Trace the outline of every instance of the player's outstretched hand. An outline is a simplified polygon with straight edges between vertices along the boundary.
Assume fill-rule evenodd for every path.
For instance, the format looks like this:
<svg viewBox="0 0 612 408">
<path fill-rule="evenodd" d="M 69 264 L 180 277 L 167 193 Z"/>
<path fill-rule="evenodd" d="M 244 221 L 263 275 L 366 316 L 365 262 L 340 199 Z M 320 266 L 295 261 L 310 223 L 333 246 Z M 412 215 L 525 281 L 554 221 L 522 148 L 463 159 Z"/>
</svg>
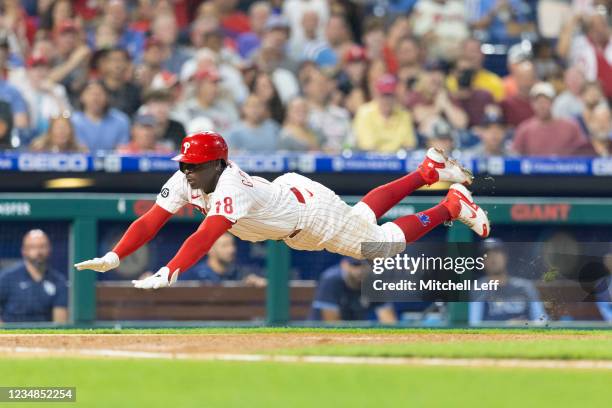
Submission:
<svg viewBox="0 0 612 408">
<path fill-rule="evenodd" d="M 119 258 L 117 254 L 113 252 L 109 252 L 100 258 L 96 258 L 78 263 L 74 265 L 77 270 L 83 270 L 88 269 L 93 270 L 99 272 L 105 272 L 111 269 L 113 269 L 119 266 L 120 262 Z"/>
<path fill-rule="evenodd" d="M 178 270 L 174 272 L 169 279 L 170 271 L 168 267 L 162 267 L 158 272 L 151 276 L 138 280 L 131 280 L 135 288 L 146 289 L 156 289 L 171 286 L 177 280 L 178 276 Z"/>
</svg>

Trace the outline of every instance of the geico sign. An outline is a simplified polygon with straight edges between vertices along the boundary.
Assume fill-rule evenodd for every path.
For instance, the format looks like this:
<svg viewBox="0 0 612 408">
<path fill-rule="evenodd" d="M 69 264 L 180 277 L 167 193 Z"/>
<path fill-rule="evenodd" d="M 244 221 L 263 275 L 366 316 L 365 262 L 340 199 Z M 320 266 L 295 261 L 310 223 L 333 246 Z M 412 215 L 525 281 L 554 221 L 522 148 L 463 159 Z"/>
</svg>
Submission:
<svg viewBox="0 0 612 408">
<path fill-rule="evenodd" d="M 563 221 L 567 220 L 572 206 L 568 204 L 550 204 L 538 205 L 516 204 L 511 207 L 511 219 L 515 221 Z"/>
<path fill-rule="evenodd" d="M 19 170 L 24 171 L 50 171 L 73 172 L 77 172 L 86 171 L 88 168 L 88 156 L 77 154 L 23 154 L 19 156 L 18 163 Z"/>
</svg>

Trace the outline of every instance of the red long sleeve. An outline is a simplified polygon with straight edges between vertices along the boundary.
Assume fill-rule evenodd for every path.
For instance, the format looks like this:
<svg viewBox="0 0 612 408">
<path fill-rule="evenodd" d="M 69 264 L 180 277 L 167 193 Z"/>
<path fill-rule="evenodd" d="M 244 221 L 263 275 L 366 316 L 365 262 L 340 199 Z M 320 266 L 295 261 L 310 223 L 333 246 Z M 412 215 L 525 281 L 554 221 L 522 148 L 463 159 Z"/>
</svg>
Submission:
<svg viewBox="0 0 612 408">
<path fill-rule="evenodd" d="M 196 232 L 191 235 L 183 244 L 176 255 L 167 265 L 171 273 L 178 269 L 180 274 L 188 269 L 207 253 L 212 246 L 221 235 L 231 228 L 232 224 L 228 219 L 220 215 L 207 216 Z"/>
<path fill-rule="evenodd" d="M 171 218 L 172 214 L 156 204 L 150 210 L 132 223 L 119 242 L 112 251 L 115 252 L 121 260 L 135 251 L 154 237 L 164 224 Z"/>
</svg>

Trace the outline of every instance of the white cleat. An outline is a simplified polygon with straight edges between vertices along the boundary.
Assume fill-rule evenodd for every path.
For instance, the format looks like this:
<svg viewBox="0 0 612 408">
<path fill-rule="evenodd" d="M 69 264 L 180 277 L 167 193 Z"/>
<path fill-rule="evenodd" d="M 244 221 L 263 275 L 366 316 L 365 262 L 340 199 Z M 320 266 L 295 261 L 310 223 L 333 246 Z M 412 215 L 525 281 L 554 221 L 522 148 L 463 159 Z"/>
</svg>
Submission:
<svg viewBox="0 0 612 408">
<path fill-rule="evenodd" d="M 419 167 L 422 175 L 428 184 L 432 184 L 438 181 L 457 183 L 468 185 L 472 184 L 474 177 L 472 173 L 455 160 L 447 157 L 442 150 L 434 148 L 429 148 L 426 153 L 426 157 Z"/>
<path fill-rule="evenodd" d="M 463 223 L 469 227 L 482 238 L 486 238 L 490 232 L 490 223 L 486 212 L 474 202 L 471 192 L 462 184 L 457 183 L 450 186 L 447 196 L 447 201 L 446 205 L 451 213 L 452 218 L 457 220 Z"/>
</svg>

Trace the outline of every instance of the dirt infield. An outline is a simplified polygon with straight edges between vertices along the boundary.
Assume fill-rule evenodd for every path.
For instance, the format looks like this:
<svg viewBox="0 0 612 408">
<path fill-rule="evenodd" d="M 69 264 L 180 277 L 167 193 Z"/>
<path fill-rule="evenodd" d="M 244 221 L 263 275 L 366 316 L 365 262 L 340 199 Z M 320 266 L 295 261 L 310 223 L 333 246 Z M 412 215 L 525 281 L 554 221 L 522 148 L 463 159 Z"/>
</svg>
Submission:
<svg viewBox="0 0 612 408">
<path fill-rule="evenodd" d="M 489 333 L 485 334 L 443 333 L 432 333 L 385 334 L 377 333 L 356 334 L 340 333 L 266 333 L 238 334 L 90 334 L 0 334 L 0 353 L 5 354 L 12 348 L 62 349 L 66 351 L 84 349 L 116 350 L 127 351 L 206 354 L 226 353 L 246 354 L 279 349 L 301 348 L 310 346 L 388 344 L 405 344 L 421 342 L 438 343 L 497 341 L 519 341 L 580 339 L 585 336 L 562 334 L 517 334 Z"/>
</svg>

